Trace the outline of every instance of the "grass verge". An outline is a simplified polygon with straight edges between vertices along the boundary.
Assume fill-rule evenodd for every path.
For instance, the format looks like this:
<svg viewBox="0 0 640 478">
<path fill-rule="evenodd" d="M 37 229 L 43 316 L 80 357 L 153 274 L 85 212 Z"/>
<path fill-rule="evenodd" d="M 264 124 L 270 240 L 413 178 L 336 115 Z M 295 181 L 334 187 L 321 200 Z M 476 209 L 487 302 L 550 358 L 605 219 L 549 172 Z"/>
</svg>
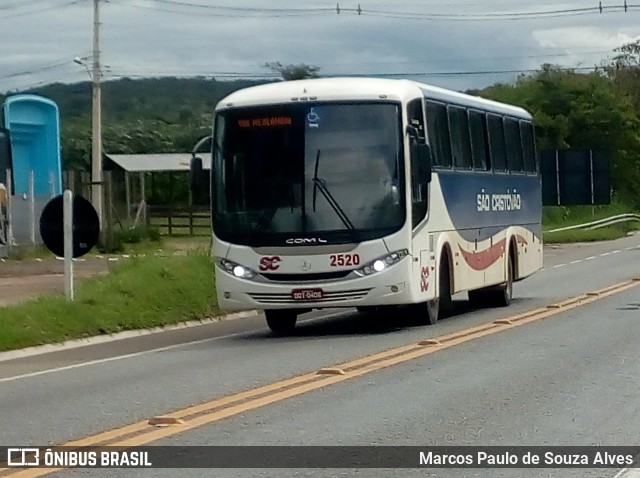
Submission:
<svg viewBox="0 0 640 478">
<path fill-rule="evenodd" d="M 547 231 L 570 226 L 587 223 L 625 213 L 633 212 L 633 207 L 614 201 L 611 205 L 594 207 L 588 206 L 558 207 L 543 207 L 543 229 Z M 640 222 L 623 222 L 608 227 L 589 230 L 582 230 L 576 229 L 554 232 L 543 232 L 544 243 L 558 243 L 591 242 L 617 239 L 626 236 L 629 232 L 640 229 Z"/>
<path fill-rule="evenodd" d="M 64 295 L 49 295 L 18 305 L 0 308 L 0 350 L 8 350 L 122 331 L 169 325 L 188 320 L 201 319 L 220 314 L 215 295 L 213 267 L 209 256 L 200 250 L 181 256 L 133 258 L 114 269 L 108 276 L 92 278 L 79 284 L 76 289 L 74 302 L 66 302 Z"/>
<path fill-rule="evenodd" d="M 545 229 L 552 229 L 580 224 L 586 223 L 625 213 L 633 212 L 634 208 L 629 204 L 622 202 L 618 198 L 613 198 L 611 204 L 600 206 L 544 206 L 543 209 L 542 221 Z"/>
<path fill-rule="evenodd" d="M 577 229 L 543 234 L 545 244 L 556 243 L 594 242 L 617 239 L 625 236 L 629 233 L 617 228 L 599 228 L 601 229 L 587 230 L 579 230 Z"/>
</svg>

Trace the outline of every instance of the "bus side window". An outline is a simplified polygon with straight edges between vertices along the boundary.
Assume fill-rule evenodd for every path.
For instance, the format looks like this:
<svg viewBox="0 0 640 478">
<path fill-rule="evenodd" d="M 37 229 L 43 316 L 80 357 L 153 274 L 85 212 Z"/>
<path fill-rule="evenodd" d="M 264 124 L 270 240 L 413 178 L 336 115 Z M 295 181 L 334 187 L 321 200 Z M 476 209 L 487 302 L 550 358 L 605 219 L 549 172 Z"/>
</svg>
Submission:
<svg viewBox="0 0 640 478">
<path fill-rule="evenodd" d="M 467 112 L 465 108 L 450 106 L 448 109 L 448 114 L 451 137 L 451 146 L 453 159 L 453 163 L 456 168 L 468 169 L 472 168 L 471 148 L 469 128 L 468 123 Z"/>
<path fill-rule="evenodd" d="M 427 130 L 432 151 L 432 155 L 434 160 L 434 166 L 439 167 L 450 168 L 452 164 L 452 156 L 448 121 L 446 108 L 443 104 L 439 104 L 434 102 L 428 101 L 426 106 L 427 116 Z"/>
<path fill-rule="evenodd" d="M 493 171 L 503 172 L 507 170 L 506 153 L 506 149 L 504 131 L 503 118 L 497 115 L 489 114 L 488 117 L 488 127 L 490 151 L 491 165 Z"/>
<path fill-rule="evenodd" d="M 505 130 L 508 164 L 509 171 L 513 172 L 522 173 L 524 169 L 523 155 L 519 124 L 517 120 L 510 118 L 505 118 Z"/>
<path fill-rule="evenodd" d="M 473 162 L 474 169 L 480 171 L 485 171 L 489 169 L 488 161 L 489 153 L 488 146 L 487 129 L 485 119 L 485 114 L 478 111 L 469 111 L 469 124 Z"/>
<path fill-rule="evenodd" d="M 522 140 L 523 150 L 524 166 L 525 172 L 534 173 L 536 172 L 536 155 L 535 151 L 534 128 L 531 122 L 521 121 L 520 124 L 520 131 Z"/>
</svg>

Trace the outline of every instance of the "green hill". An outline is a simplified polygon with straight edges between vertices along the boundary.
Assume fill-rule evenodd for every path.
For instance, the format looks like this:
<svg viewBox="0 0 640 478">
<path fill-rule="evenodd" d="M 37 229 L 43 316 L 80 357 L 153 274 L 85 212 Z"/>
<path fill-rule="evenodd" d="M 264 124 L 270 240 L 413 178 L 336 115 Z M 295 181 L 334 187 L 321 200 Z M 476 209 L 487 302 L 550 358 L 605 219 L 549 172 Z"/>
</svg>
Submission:
<svg viewBox="0 0 640 478">
<path fill-rule="evenodd" d="M 223 82 L 204 78 L 183 79 L 173 78 L 156 78 L 152 79 L 126 79 L 104 82 L 102 86 L 102 117 L 104 150 L 111 153 L 151 153 L 189 151 L 198 139 L 210 133 L 213 110 L 218 101 L 233 91 L 257 84 L 255 81 L 241 80 Z M 21 92 L 41 95 L 51 99 L 59 105 L 62 130 L 62 155 L 65 169 L 89 169 L 91 142 L 91 117 L 92 87 L 89 81 L 72 84 L 53 84 Z M 0 104 L 6 98 L 0 94 Z"/>
</svg>

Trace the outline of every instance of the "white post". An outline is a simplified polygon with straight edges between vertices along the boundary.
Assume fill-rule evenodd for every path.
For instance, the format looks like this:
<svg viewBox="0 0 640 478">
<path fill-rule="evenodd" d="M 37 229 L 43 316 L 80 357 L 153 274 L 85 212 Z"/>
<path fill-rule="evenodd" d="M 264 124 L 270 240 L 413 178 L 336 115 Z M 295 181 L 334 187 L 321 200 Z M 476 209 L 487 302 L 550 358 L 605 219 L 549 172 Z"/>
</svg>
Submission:
<svg viewBox="0 0 640 478">
<path fill-rule="evenodd" d="M 35 210 L 35 186 L 34 171 L 30 169 L 29 174 L 29 205 L 30 241 L 33 246 L 36 242 L 35 236 L 36 230 L 35 221 L 36 223 Z"/>
<path fill-rule="evenodd" d="M 145 174 L 144 172 L 140 172 L 140 176 L 141 200 L 140 204 L 143 205 L 144 209 L 142 210 L 143 214 L 143 224 L 146 228 L 147 224 L 146 205 L 146 195 L 145 178 Z"/>
<path fill-rule="evenodd" d="M 129 174 L 126 170 L 124 173 L 125 181 L 125 193 L 127 213 L 127 227 L 131 227 L 131 197 L 130 186 L 131 188 Z"/>
<path fill-rule="evenodd" d="M 73 272 L 73 193 L 69 190 L 65 190 L 63 194 L 63 223 L 64 245 L 64 272 L 65 294 L 67 301 L 74 301 Z"/>
</svg>

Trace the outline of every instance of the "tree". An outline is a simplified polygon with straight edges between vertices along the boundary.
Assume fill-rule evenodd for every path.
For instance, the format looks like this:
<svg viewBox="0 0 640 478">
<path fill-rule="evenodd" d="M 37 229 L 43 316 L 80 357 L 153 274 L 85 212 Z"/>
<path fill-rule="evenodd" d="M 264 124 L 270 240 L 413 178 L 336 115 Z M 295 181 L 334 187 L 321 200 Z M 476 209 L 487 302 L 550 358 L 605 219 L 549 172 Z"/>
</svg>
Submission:
<svg viewBox="0 0 640 478">
<path fill-rule="evenodd" d="M 640 40 L 635 40 L 637 41 L 626 44 L 613 50 L 619 54 L 613 58 L 613 65 L 619 68 L 632 67 L 640 67 Z"/>
<path fill-rule="evenodd" d="M 279 62 L 264 63 L 264 67 L 269 69 L 281 75 L 281 76 L 284 81 L 288 81 L 312 78 L 317 78 L 320 67 L 312 65 L 301 64 L 293 65 L 294 64 L 287 65 L 283 65 Z"/>
<path fill-rule="evenodd" d="M 640 115 L 640 40 L 623 45 L 613 50 L 617 54 L 609 65 L 605 69 L 609 77 L 613 82 L 617 88 L 629 96 L 634 102 L 637 114 Z"/>
<path fill-rule="evenodd" d="M 534 74 L 520 77 L 514 85 L 495 85 L 482 91 L 481 95 L 491 99 L 521 106 L 531 112 L 535 121 L 539 149 L 602 149 L 610 152 L 613 188 L 624 200 L 640 205 L 640 118 L 631 96 L 623 91 L 601 71 L 583 74 L 550 65 L 543 65 L 541 70 Z"/>
</svg>

